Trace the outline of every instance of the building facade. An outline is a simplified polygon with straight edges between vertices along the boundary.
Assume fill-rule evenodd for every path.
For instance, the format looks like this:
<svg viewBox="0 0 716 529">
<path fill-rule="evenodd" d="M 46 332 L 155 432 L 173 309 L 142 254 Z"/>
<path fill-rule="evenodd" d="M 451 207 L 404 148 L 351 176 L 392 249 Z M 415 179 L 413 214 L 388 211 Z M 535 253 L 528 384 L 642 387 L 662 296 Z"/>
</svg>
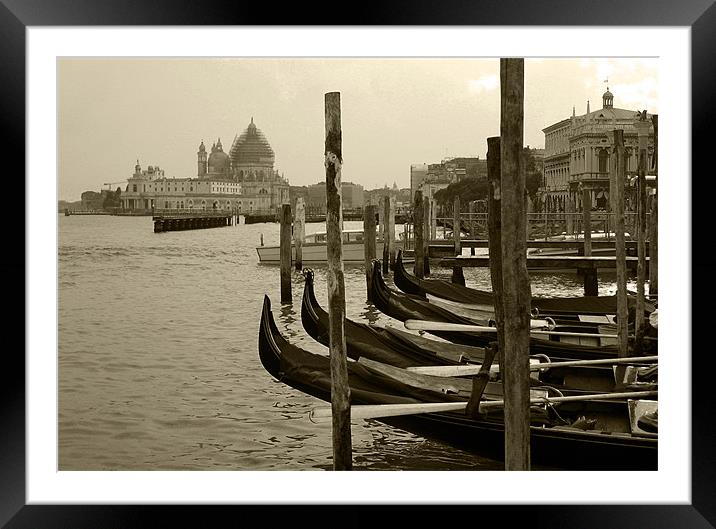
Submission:
<svg viewBox="0 0 716 529">
<path fill-rule="evenodd" d="M 417 164 L 411 165 L 411 204 L 414 199 L 415 191 L 420 190 L 424 197 L 432 198 L 434 193 L 466 178 L 487 179 L 487 166 L 486 161 L 477 157 L 457 157 L 443 160 L 439 163 L 431 164 Z"/>
<path fill-rule="evenodd" d="M 150 166 L 144 171 L 138 162 L 122 196 L 122 207 L 127 210 L 174 209 L 227 210 L 242 214 L 275 214 L 281 205 L 289 202 L 289 185 L 287 180 L 274 169 L 274 152 L 266 138 L 253 122 L 253 117 L 246 130 L 234 138 L 229 153 L 224 152 L 220 138 L 212 146 L 209 153 L 202 140 L 197 151 L 197 176 L 185 178 L 168 178 L 159 167 Z"/>
<path fill-rule="evenodd" d="M 624 129 L 625 154 L 627 159 L 627 179 L 636 176 L 638 170 L 639 142 L 635 122 L 641 118 L 637 111 L 613 107 L 614 95 L 607 89 L 602 98 L 602 108 L 591 112 L 588 101 L 585 115 L 577 116 L 574 107 L 571 117 L 555 123 L 543 129 L 545 136 L 545 145 L 543 163 L 544 184 L 541 194 L 542 205 L 548 211 L 566 211 L 572 207 L 577 211 L 581 211 L 582 189 L 587 189 L 591 192 L 592 206 L 597 209 L 608 209 L 610 190 L 610 169 L 613 158 L 613 130 Z M 653 166 L 654 158 L 654 128 L 650 125 L 647 154 L 647 174 Z M 647 112 L 646 118 L 651 123 L 651 116 Z"/>
<path fill-rule="evenodd" d="M 315 214 L 325 214 L 327 209 L 326 182 L 319 182 L 306 187 L 306 202 L 308 210 Z M 364 189 L 362 185 L 349 182 L 342 182 L 341 185 L 342 210 L 353 210 L 362 209 L 364 205 Z"/>
</svg>

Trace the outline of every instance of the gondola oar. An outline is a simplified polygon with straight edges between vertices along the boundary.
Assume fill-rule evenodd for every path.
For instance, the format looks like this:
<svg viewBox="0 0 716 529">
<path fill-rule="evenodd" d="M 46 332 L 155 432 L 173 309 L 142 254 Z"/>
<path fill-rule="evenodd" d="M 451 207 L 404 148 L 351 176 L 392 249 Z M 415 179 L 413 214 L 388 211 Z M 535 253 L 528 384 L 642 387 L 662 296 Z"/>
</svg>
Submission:
<svg viewBox="0 0 716 529">
<path fill-rule="evenodd" d="M 627 364 L 648 363 L 658 361 L 658 356 L 645 356 L 641 357 L 635 357 L 589 360 L 581 360 L 558 362 L 530 363 L 530 371 L 536 371 L 551 368 L 578 366 L 589 366 L 608 365 Z M 418 373 L 448 377 L 476 375 L 480 370 L 481 366 L 477 364 L 470 365 L 422 366 L 407 367 L 406 370 Z M 497 364 L 491 367 L 491 373 L 499 373 L 499 367 Z"/>
<path fill-rule="evenodd" d="M 410 415 L 428 413 L 455 411 L 461 411 L 465 409 L 468 401 L 464 402 L 452 402 L 430 403 L 401 404 L 351 405 L 351 419 L 363 419 Z M 617 399 L 626 398 L 637 399 L 657 396 L 659 391 L 638 391 L 634 392 L 612 393 L 566 396 L 560 397 L 544 397 L 530 399 L 530 404 L 553 403 L 595 400 Z M 315 423 L 330 421 L 332 416 L 331 406 L 313 408 L 309 414 L 309 419 Z M 480 412 L 504 406 L 504 400 L 480 402 Z"/>
<path fill-rule="evenodd" d="M 406 328 L 412 330 L 462 332 L 498 332 L 496 327 L 431 321 L 409 319 L 404 322 Z M 530 334 L 537 334 L 557 336 L 587 337 L 606 338 L 618 338 L 618 336 L 610 334 L 589 333 L 543 330 L 531 330 Z"/>
</svg>

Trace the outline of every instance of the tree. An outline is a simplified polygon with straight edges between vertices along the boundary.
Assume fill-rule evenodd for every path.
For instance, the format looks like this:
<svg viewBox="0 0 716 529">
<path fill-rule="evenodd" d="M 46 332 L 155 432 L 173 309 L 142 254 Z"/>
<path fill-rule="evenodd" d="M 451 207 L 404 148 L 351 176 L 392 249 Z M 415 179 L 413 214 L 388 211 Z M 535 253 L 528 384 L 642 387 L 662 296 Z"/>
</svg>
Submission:
<svg viewBox="0 0 716 529">
<path fill-rule="evenodd" d="M 486 200 L 489 186 L 486 180 L 474 178 L 464 178 L 458 182 L 451 184 L 446 188 L 437 191 L 434 195 L 436 202 L 441 206 L 452 205 L 456 196 L 460 196 L 461 202 L 466 203 L 475 200 Z"/>
</svg>

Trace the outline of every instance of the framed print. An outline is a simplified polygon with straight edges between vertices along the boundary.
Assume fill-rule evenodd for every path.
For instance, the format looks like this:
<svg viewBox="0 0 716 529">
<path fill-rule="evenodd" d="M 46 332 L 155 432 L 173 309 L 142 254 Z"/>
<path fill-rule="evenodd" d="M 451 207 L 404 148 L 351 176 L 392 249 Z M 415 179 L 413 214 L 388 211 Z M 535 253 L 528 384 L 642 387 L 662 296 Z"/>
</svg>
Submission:
<svg viewBox="0 0 716 529">
<path fill-rule="evenodd" d="M 709 350 L 691 332 L 707 325 L 710 310 L 692 303 L 691 278 L 707 286 L 714 268 L 708 247 L 710 185 L 708 130 L 711 126 L 716 10 L 709 2 L 592 4 L 534 6 L 523 2 L 357 7 L 352 20 L 336 24 L 319 6 L 256 7 L 250 17 L 229 3 L 207 7 L 161 2 L 142 7 L 68 0 L 60 3 L 4 1 L 0 8 L 5 76 L 1 94 L 9 174 L 23 171 L 22 215 L 9 203 L 6 233 L 21 238 L 14 219 L 23 218 L 27 230 L 4 264 L 9 285 L 25 280 L 25 357 L 8 348 L 3 389 L 0 522 L 8 527 L 119 527 L 148 525 L 154 516 L 196 526 L 222 510 L 269 511 L 290 521 L 310 513 L 363 524 L 386 513 L 418 519 L 430 505 L 442 516 L 454 508 L 469 517 L 485 512 L 541 526 L 618 527 L 713 527 L 716 519 L 712 490 L 716 479 Z M 530 472 L 504 472 L 501 458 L 483 457 L 371 418 L 353 422 L 353 472 L 335 472 L 330 425 L 307 422 L 304 412 L 318 405 L 318 367 L 291 386 L 287 367 L 267 360 L 260 341 L 285 340 L 299 349 L 294 374 L 325 357 L 327 345 L 305 333 L 303 287 L 313 281 L 321 303 L 328 293 L 326 268 L 303 255 L 311 272 L 292 272 L 293 300 L 279 304 L 279 265 L 281 228 L 275 221 L 285 204 L 306 203 L 306 252 L 319 244 L 329 211 L 310 208 L 325 205 L 324 95 L 341 93 L 344 249 L 349 318 L 389 327 L 391 315 L 366 302 L 362 243 L 359 264 L 350 264 L 351 235 L 362 239 L 364 206 L 380 205 L 378 226 L 391 226 L 379 197 L 393 193 L 399 208 L 412 206 L 414 180 L 424 165 L 426 182 L 441 170 L 453 185 L 473 174 L 487 182 L 487 140 L 500 135 L 500 58 L 524 58 L 524 142 L 541 168 L 533 202 L 536 212 L 567 214 L 578 187 L 549 188 L 580 165 L 601 185 L 590 195 L 595 217 L 609 206 L 609 149 L 597 143 L 621 118 L 630 128 L 637 110 L 658 116 L 661 148 L 644 149 L 665 175 L 660 241 L 662 264 L 662 423 L 657 466 L 638 467 L 630 454 L 623 468 L 596 460 L 597 446 L 564 452 L 580 460 L 574 470 L 536 460 Z M 536 278 L 531 295 L 581 296 L 582 279 L 561 279 L 567 287 Z M 576 415 L 568 420 L 545 406 L 545 414 L 571 428 L 588 420 Z M 466 270 L 469 282 L 490 290 L 489 276 Z M 397 221 L 396 245 L 409 244 L 410 231 Z M 481 206 L 464 187 L 472 218 L 479 218 Z M 593 125 L 579 140 L 555 133 Z M 19 327 L 20 309 L 8 310 L 8 328 Z M 638 174 L 635 142 L 627 171 Z M 612 295 L 613 278 L 600 285 L 600 295 Z M 692 247 L 706 252 L 691 262 Z"/>
</svg>

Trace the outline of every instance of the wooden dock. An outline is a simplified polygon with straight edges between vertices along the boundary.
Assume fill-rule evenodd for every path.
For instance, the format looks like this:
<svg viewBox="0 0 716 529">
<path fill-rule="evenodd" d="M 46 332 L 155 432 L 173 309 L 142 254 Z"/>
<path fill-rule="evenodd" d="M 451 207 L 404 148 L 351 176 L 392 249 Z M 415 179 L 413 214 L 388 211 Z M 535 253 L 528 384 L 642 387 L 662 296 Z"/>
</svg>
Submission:
<svg viewBox="0 0 716 529">
<path fill-rule="evenodd" d="M 154 231 L 156 233 L 171 231 L 178 231 L 230 226 L 234 223 L 234 214 L 229 211 L 201 210 L 174 210 L 163 212 L 157 212 L 153 215 Z"/>
</svg>

